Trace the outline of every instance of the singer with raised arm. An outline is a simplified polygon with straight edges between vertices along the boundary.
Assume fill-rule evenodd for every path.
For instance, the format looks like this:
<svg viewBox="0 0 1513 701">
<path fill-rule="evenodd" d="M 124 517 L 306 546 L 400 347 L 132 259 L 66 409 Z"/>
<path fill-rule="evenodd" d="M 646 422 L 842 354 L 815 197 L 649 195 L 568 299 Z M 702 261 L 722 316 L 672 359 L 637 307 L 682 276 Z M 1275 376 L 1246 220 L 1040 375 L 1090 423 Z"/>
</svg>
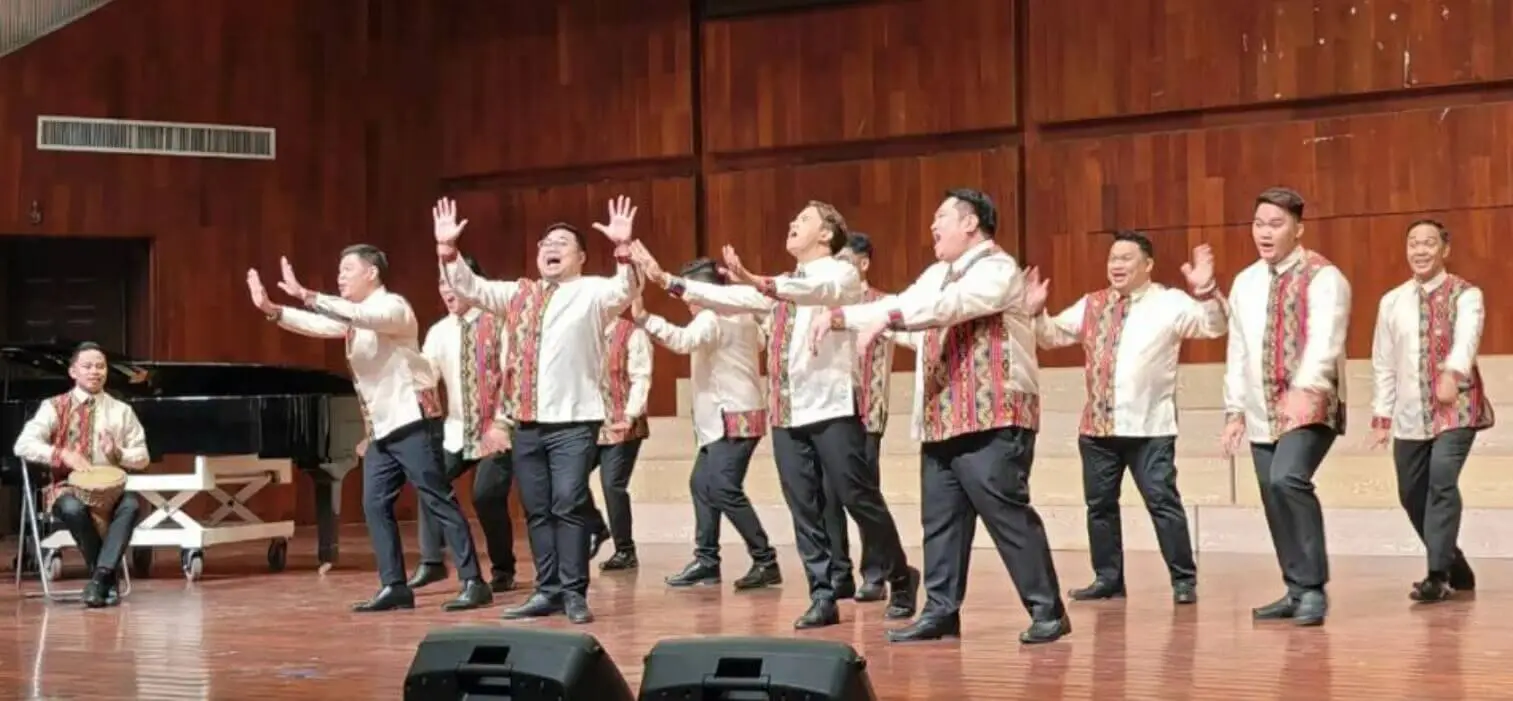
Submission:
<svg viewBox="0 0 1513 701">
<path fill-rule="evenodd" d="M 1412 278 L 1387 292 L 1381 300 L 1374 334 L 1372 358 L 1375 391 L 1373 400 L 1372 443 L 1379 448 L 1391 443 L 1401 504 L 1427 551 L 1427 577 L 1411 586 L 1410 598 L 1421 603 L 1436 603 L 1475 589 L 1475 574 L 1457 544 L 1464 507 L 1458 481 L 1478 432 L 1493 427 L 1496 418 L 1476 361 L 1486 314 L 1483 290 L 1445 269 L 1450 250 L 1450 231 L 1438 221 L 1421 219 L 1408 227 L 1406 252 Z"/>
<path fill-rule="evenodd" d="M 1297 191 L 1281 187 L 1264 190 L 1255 200 L 1252 234 L 1260 258 L 1237 274 L 1229 296 L 1230 312 L 1224 393 L 1227 421 L 1220 440 L 1225 453 L 1233 456 L 1248 442 L 1254 464 L 1262 505 L 1287 592 L 1278 600 L 1251 610 L 1254 620 L 1288 619 L 1301 626 L 1322 625 L 1328 613 L 1326 590 L 1329 573 L 1323 513 L 1312 479 L 1334 443 L 1346 429 L 1345 345 L 1351 302 L 1351 286 L 1338 268 L 1320 254 L 1301 246 L 1305 202 Z"/>
<path fill-rule="evenodd" d="M 487 313 L 457 298 L 447 282 L 440 279 L 438 289 L 448 314 L 429 328 L 421 349 L 439 375 L 447 406 L 443 445 L 446 482 L 450 485 L 463 474 L 474 470 L 472 500 L 482 531 L 491 566 L 490 589 L 497 594 L 515 589 L 516 565 L 512 519 L 507 504 L 513 476 L 513 459 L 509 444 L 493 445 L 483 440 L 500 413 L 499 401 L 506 390 L 509 331 L 501 316 Z M 423 509 L 417 518 L 421 560 L 408 585 L 416 590 L 448 577 L 443 557 L 443 528 Z M 482 275 L 478 262 L 464 255 L 464 263 L 476 274 Z"/>
<path fill-rule="evenodd" d="M 248 270 L 247 284 L 253 304 L 282 328 L 308 337 L 345 340 L 345 350 L 368 431 L 363 458 L 363 501 L 365 517 L 378 565 L 381 589 L 370 599 L 352 606 L 357 613 L 414 608 L 414 593 L 407 584 L 403 548 L 393 506 L 406 481 L 415 486 L 420 506 L 441 529 L 447 548 L 453 553 L 462 587 L 458 596 L 442 605 L 448 611 L 478 608 L 492 602 L 492 592 L 482 580 L 470 530 L 443 468 L 444 412 L 437 389 L 436 371 L 420 349 L 417 318 L 407 300 L 384 287 L 388 264 L 384 252 L 369 244 L 357 244 L 342 250 L 338 267 L 339 296 L 314 292 L 301 285 L 287 257 L 282 260 L 281 290 L 304 303 L 308 310 L 271 303 L 257 270 Z"/>
<path fill-rule="evenodd" d="M 1227 311 L 1214 280 L 1214 256 L 1207 244 L 1194 248 L 1192 260 L 1181 267 L 1192 295 L 1151 281 L 1156 255 L 1149 237 L 1134 230 L 1116 233 L 1107 261 L 1108 287 L 1088 293 L 1054 317 L 1043 311 L 1049 280 L 1029 289 L 1028 306 L 1035 315 L 1039 345 L 1044 349 L 1081 345 L 1085 356 L 1086 403 L 1081 418 L 1078 441 L 1087 510 L 1087 527 L 1095 581 L 1068 594 L 1074 600 L 1123 598 L 1125 590 L 1120 494 L 1124 473 L 1128 468 L 1151 516 L 1177 604 L 1191 604 L 1197 601 L 1197 573 L 1187 516 L 1177 484 L 1176 445 L 1178 431 L 1176 400 L 1179 352 L 1184 339 L 1216 339 L 1227 331 Z"/>
<path fill-rule="evenodd" d="M 1040 416 L 1034 323 L 1025 305 L 1026 277 L 1014 259 L 995 244 L 997 211 L 989 195 L 973 189 L 952 189 L 936 211 L 931 227 L 937 261 L 902 293 L 865 304 L 837 308 L 817 316 L 808 334 L 817 338 L 853 331 L 863 349 L 884 332 L 915 333 L 916 363 L 912 434 L 920 442 L 926 605 L 913 624 L 887 633 L 891 642 L 933 640 L 958 635 L 976 521 L 981 518 L 1033 622 L 1019 637 L 1022 643 L 1049 643 L 1071 632 L 1043 522 L 1030 503 L 1029 480 Z"/>
<path fill-rule="evenodd" d="M 655 342 L 674 352 L 690 356 L 691 412 L 698 449 L 689 483 L 694 509 L 694 560 L 664 581 L 676 588 L 721 582 L 720 516 L 729 520 L 746 545 L 752 564 L 748 572 L 733 583 L 736 590 L 752 590 L 782 583 L 774 548 L 743 487 L 753 452 L 767 430 L 768 423 L 760 376 L 761 323 L 749 313 L 722 313 L 689 303 L 692 320 L 685 326 L 676 326 L 660 316 L 648 314 L 638 299 L 632 304 L 632 318 Z M 699 258 L 684 266 L 678 277 L 714 285 L 726 285 L 726 277 L 711 259 Z M 661 271 L 639 245 L 633 252 L 643 276 L 661 277 Z"/>
<path fill-rule="evenodd" d="M 724 247 L 725 266 L 735 285 L 720 285 L 670 276 L 660 271 L 653 281 L 684 302 L 723 313 L 754 313 L 768 316 L 768 400 L 774 452 L 784 497 L 793 516 L 797 547 L 804 563 L 812 606 L 794 624 L 799 629 L 835 625 L 840 622 L 833 579 L 835 546 L 826 529 L 824 482 L 828 482 L 862 532 L 862 541 L 874 545 L 891 593 L 886 618 L 907 618 L 915 612 L 920 574 L 909 566 L 894 521 L 881 492 L 878 474 L 868 469 L 865 430 L 858 414 L 852 374 L 856 360 L 852 333 L 820 339 L 805 333 L 812 319 L 824 315 L 826 308 L 860 302 L 864 291 L 856 266 L 835 256 L 846 247 L 847 227 L 839 211 L 829 204 L 812 200 L 794 217 L 787 230 L 786 249 L 798 265 L 793 273 L 763 278 L 749 273 L 731 247 Z"/>
<path fill-rule="evenodd" d="M 579 230 L 568 224 L 549 225 L 538 242 L 538 279 L 495 281 L 476 277 L 459 256 L 457 242 L 468 221 L 458 221 L 455 203 L 443 197 L 432 211 L 441 272 L 459 298 L 505 318 L 512 333 L 509 396 L 503 403 L 512 413 L 489 428 L 492 443 L 504 443 L 513 421 L 512 441 L 518 493 L 525 515 L 536 571 L 535 591 L 523 604 L 505 611 L 504 618 L 532 618 L 564 613 L 571 622 L 585 625 L 594 619 L 587 602 L 590 551 L 588 477 L 597 459 L 599 430 L 609 416 L 601 383 L 605 359 L 606 329 L 629 304 L 640 283 L 630 263 L 629 247 L 636 210 L 625 196 L 609 202 L 609 224 L 594 224 L 614 245 L 617 270 L 613 277 L 583 275 L 586 242 Z"/>
<path fill-rule="evenodd" d="M 138 520 L 139 506 L 136 496 L 125 492 L 125 472 L 144 469 L 150 461 L 144 428 L 130 405 L 104 392 L 109 364 L 105 353 L 97 344 L 87 342 L 75 348 L 67 372 L 76 385 L 67 392 L 43 401 L 34 416 L 24 425 L 14 445 L 14 454 L 33 465 L 51 467 L 54 479 L 45 492 L 43 503 L 65 525 L 83 556 L 91 578 L 83 590 L 82 603 L 91 609 L 119 604 L 118 573 Z"/>
</svg>

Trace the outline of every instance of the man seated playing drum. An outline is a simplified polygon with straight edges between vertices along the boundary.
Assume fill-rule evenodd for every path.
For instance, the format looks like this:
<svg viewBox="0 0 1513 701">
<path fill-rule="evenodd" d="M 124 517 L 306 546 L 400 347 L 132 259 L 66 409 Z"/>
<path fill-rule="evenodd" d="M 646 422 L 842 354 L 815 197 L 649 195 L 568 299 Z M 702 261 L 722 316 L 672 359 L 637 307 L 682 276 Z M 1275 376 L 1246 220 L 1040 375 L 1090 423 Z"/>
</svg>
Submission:
<svg viewBox="0 0 1513 701">
<path fill-rule="evenodd" d="M 104 392 L 107 369 L 107 356 L 97 344 L 85 342 L 77 347 L 72 355 L 68 371 L 76 386 L 70 391 L 44 401 L 19 434 L 14 447 L 15 454 L 34 465 L 47 465 L 53 469 L 53 481 L 44 495 L 44 503 L 65 524 L 79 548 L 92 575 L 81 597 L 86 607 L 100 607 L 118 604 L 117 572 L 137 522 L 139 509 L 136 497 L 124 493 L 125 470 L 141 470 L 150 462 L 145 432 L 132 407 Z"/>
</svg>

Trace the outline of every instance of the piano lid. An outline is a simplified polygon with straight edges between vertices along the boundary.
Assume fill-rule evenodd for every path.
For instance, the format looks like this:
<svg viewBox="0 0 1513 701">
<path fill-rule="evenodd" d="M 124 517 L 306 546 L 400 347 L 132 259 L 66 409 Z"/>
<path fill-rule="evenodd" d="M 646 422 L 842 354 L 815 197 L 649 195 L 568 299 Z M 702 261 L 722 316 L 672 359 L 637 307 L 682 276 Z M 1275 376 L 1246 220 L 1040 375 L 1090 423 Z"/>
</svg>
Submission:
<svg viewBox="0 0 1513 701">
<path fill-rule="evenodd" d="M 106 350 L 109 363 L 106 389 L 120 397 L 225 397 L 312 394 L 351 396 L 356 393 L 349 377 L 319 369 L 245 363 L 144 361 Z M 69 360 L 78 343 L 59 341 L 51 343 L 0 344 L 0 370 L 7 388 L 6 399 L 34 399 L 64 391 L 66 387 L 55 387 L 59 380 L 66 380 Z"/>
</svg>

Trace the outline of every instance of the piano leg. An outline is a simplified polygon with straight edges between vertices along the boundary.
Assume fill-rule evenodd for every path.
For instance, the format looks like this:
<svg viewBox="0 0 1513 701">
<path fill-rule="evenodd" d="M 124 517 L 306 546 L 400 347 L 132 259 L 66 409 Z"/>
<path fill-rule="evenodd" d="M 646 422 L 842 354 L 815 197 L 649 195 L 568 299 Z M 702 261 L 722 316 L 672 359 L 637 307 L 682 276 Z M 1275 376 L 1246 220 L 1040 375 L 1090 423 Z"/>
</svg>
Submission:
<svg viewBox="0 0 1513 701">
<path fill-rule="evenodd" d="M 306 470 L 315 482 L 315 502 L 317 523 L 318 557 L 323 572 L 337 564 L 339 556 L 339 537 L 340 525 L 341 489 L 345 476 L 357 465 L 356 461 L 344 461 L 339 463 L 322 464 L 316 470 Z"/>
</svg>

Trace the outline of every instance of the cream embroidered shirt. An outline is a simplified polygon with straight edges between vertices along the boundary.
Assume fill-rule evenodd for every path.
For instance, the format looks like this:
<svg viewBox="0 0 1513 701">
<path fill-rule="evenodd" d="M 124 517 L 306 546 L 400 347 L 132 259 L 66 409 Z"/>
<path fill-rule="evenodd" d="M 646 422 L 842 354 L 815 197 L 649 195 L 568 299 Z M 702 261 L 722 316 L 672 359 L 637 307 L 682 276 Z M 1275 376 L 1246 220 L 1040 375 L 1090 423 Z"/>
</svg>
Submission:
<svg viewBox="0 0 1513 701">
<path fill-rule="evenodd" d="M 82 456 L 94 465 L 112 465 L 128 470 L 139 470 L 147 466 L 150 460 L 144 429 L 131 405 L 103 392 L 92 395 L 75 386 L 68 394 L 76 406 L 88 402 L 96 402 L 93 424 L 92 454 Z M 65 429 L 55 406 L 58 396 L 42 402 L 35 414 L 22 428 L 14 445 L 14 453 L 25 461 L 38 465 L 63 466 L 54 445 L 57 431 Z"/>
<path fill-rule="evenodd" d="M 723 438 L 725 434 L 724 414 L 762 410 L 766 408 L 761 378 L 760 353 L 764 343 L 758 321 L 750 314 L 719 314 L 711 309 L 703 309 L 684 327 L 673 325 L 661 316 L 651 315 L 644 320 L 644 327 L 653 339 L 673 352 L 690 356 L 691 410 L 698 447 L 703 447 Z"/>
<path fill-rule="evenodd" d="M 424 418 L 419 399 L 420 393 L 436 389 L 438 379 L 435 370 L 421 352 L 418 337 L 418 323 L 412 308 L 406 299 L 381 287 L 361 302 L 352 302 L 339 297 L 323 294 L 317 295 L 311 311 L 282 306 L 277 322 L 282 328 L 314 338 L 347 339 L 346 352 L 356 388 L 371 424 L 372 439 L 382 439 L 394 431 Z"/>
<path fill-rule="evenodd" d="M 1263 360 L 1268 349 L 1263 346 L 1267 327 L 1272 274 L 1271 265 L 1259 259 L 1236 275 L 1228 300 L 1230 311 L 1224 394 L 1226 413 L 1244 415 L 1247 428 L 1247 440 L 1258 443 L 1271 443 L 1270 412 L 1263 381 L 1266 364 Z M 1308 287 L 1309 306 L 1307 313 L 1308 338 L 1292 381 L 1291 387 L 1328 392 L 1338 383 L 1341 403 L 1345 401 L 1344 375 L 1345 343 L 1351 300 L 1351 287 L 1338 268 L 1331 264 L 1315 273 Z M 1301 263 L 1306 250 L 1299 246 L 1276 266 L 1277 272 L 1284 272 Z"/>
<path fill-rule="evenodd" d="M 605 330 L 630 302 L 638 287 L 636 277 L 630 264 L 619 263 L 614 277 L 582 276 L 555 284 L 542 318 L 534 386 L 536 422 L 549 424 L 605 421 L 607 414 L 602 384 L 606 344 Z M 477 277 L 459 258 L 441 264 L 443 274 L 459 298 L 495 314 L 505 315 L 511 302 L 522 288 L 519 282 L 488 280 Z"/>
<path fill-rule="evenodd" d="M 1174 436 L 1178 433 L 1176 400 L 1179 352 L 1183 339 L 1214 339 L 1222 337 L 1227 331 L 1228 319 L 1224 303 L 1215 296 L 1199 302 L 1184 291 L 1151 282 L 1130 294 L 1129 308 L 1116 344 L 1113 370 L 1112 397 L 1088 397 L 1089 401 L 1113 401 L 1114 435 L 1124 437 Z M 1082 343 L 1088 296 L 1084 296 L 1054 317 L 1044 312 L 1036 319 L 1037 336 L 1041 348 L 1060 348 Z M 1092 372 L 1093 358 L 1085 359 L 1085 372 Z M 1110 292 L 1110 304 L 1120 293 Z"/>
<path fill-rule="evenodd" d="M 1373 337 L 1372 361 L 1374 385 L 1373 416 L 1391 417 L 1393 437 L 1408 440 L 1427 440 L 1434 436 L 1422 407 L 1425 406 L 1424 387 L 1432 387 L 1436 378 L 1421 378 L 1421 359 L 1426 350 L 1421 345 L 1419 298 L 1420 290 L 1430 294 L 1445 282 L 1446 273 L 1442 271 L 1424 284 L 1412 279 L 1387 292 L 1381 299 Z M 1469 377 L 1477 356 L 1485 318 L 1484 295 L 1478 287 L 1470 287 L 1458 295 L 1450 351 L 1441 369 Z"/>
</svg>

